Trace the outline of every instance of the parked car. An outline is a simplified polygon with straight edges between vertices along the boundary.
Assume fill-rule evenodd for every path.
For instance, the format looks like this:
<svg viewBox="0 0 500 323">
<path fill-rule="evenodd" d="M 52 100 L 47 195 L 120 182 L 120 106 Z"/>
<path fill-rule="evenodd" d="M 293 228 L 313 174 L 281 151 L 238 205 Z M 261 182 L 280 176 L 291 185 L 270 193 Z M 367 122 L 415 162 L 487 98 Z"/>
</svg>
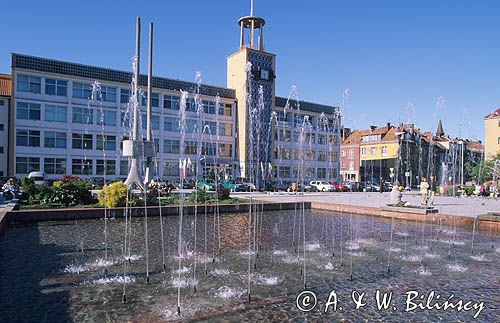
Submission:
<svg viewBox="0 0 500 323">
<path fill-rule="evenodd" d="M 350 191 L 350 188 L 346 186 L 341 183 L 330 182 L 330 183 L 335 189 L 335 191 L 340 192 L 346 192 Z"/>
<path fill-rule="evenodd" d="M 220 185 L 221 186 L 226 188 L 230 190 L 230 192 L 236 192 L 236 190 L 237 184 L 232 180 L 228 181 L 223 181 L 219 183 Z"/>
<path fill-rule="evenodd" d="M 179 188 L 186 189 L 192 189 L 194 188 L 196 183 L 195 182 L 194 180 L 187 180 L 187 179 L 182 182 L 182 188 L 180 182 L 177 187 Z"/>
<path fill-rule="evenodd" d="M 250 181 L 248 178 L 244 178 L 240 177 L 235 179 L 235 184 L 246 184 L 250 189 L 250 191 L 254 191 L 256 190 L 256 186 L 252 183 Z"/>
<path fill-rule="evenodd" d="M 287 191 L 290 186 L 290 183 L 279 182 L 274 184 L 274 188 L 276 192 L 281 191 Z"/>
<path fill-rule="evenodd" d="M 204 180 L 206 179 L 199 179 L 201 180 L 197 180 L 196 185 L 197 188 L 200 189 L 207 191 L 215 191 L 216 188 L 215 181 L 214 181 L 210 179 Z"/>
<path fill-rule="evenodd" d="M 31 172 L 28 174 L 28 178 L 33 178 L 36 186 L 42 186 L 47 185 L 47 176 L 45 172 Z"/>
<path fill-rule="evenodd" d="M 309 184 L 310 186 L 315 187 L 317 191 L 326 192 L 331 192 L 335 190 L 335 189 L 332 185 L 327 182 L 321 181 L 311 181 Z"/>
<path fill-rule="evenodd" d="M 381 189 L 380 184 L 379 184 L 375 182 L 368 182 L 367 184 L 366 191 L 375 192 L 380 192 Z"/>
<path fill-rule="evenodd" d="M 392 191 L 393 185 L 392 183 L 388 182 L 384 182 L 383 185 L 383 190 L 384 192 L 388 192 Z"/>
<path fill-rule="evenodd" d="M 248 192 L 252 191 L 252 190 L 249 184 L 245 183 L 238 183 L 240 184 L 236 184 L 236 187 L 235 191 L 238 192 Z"/>
</svg>

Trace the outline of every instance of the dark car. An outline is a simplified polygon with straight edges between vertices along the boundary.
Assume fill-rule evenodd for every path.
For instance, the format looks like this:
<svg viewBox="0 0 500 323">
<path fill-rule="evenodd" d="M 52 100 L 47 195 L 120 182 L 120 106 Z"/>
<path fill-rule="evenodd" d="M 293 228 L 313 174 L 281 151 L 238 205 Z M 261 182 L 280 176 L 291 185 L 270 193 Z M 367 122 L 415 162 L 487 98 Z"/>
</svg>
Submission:
<svg viewBox="0 0 500 323">
<path fill-rule="evenodd" d="M 182 188 L 185 189 L 193 189 L 195 186 L 195 181 L 193 180 L 184 180 L 183 183 Z M 179 187 L 180 189 L 180 185 L 179 183 Z"/>
</svg>

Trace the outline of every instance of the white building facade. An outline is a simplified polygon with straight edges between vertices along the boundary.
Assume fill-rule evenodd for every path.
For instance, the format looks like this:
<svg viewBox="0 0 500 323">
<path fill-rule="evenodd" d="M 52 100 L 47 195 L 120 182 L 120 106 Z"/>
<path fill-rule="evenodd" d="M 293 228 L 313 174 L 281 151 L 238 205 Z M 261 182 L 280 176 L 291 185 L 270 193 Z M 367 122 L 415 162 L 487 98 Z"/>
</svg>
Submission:
<svg viewBox="0 0 500 323">
<path fill-rule="evenodd" d="M 132 73 L 17 54 L 12 54 L 13 108 L 10 116 L 12 120 L 9 173 L 19 178 L 26 176 L 30 171 L 44 171 L 50 179 L 58 179 L 64 174 L 71 174 L 87 178 L 91 177 L 126 178 L 128 171 L 128 160 L 121 156 L 121 142 L 128 137 L 127 120 L 127 111 Z M 184 157 L 195 159 L 198 139 L 198 117 L 192 94 L 198 91 L 203 104 L 202 123 L 205 130 L 203 137 L 203 153 L 206 157 L 202 164 L 205 171 L 215 166 L 225 172 L 226 177 L 232 176 L 235 164 L 235 103 L 234 91 L 224 88 L 202 85 L 198 88 L 197 84 L 163 78 L 153 77 L 152 113 L 153 138 L 156 144 L 158 176 L 169 178 L 178 177 L 180 152 L 179 110 L 180 90 L 190 92 L 186 109 L 186 128 Z M 97 81 L 100 87 L 99 99 L 92 100 L 92 85 Z M 146 110 L 144 97 L 141 110 L 144 130 Z M 139 83 L 143 90 L 146 86 L 146 76 L 141 75 Z"/>
</svg>

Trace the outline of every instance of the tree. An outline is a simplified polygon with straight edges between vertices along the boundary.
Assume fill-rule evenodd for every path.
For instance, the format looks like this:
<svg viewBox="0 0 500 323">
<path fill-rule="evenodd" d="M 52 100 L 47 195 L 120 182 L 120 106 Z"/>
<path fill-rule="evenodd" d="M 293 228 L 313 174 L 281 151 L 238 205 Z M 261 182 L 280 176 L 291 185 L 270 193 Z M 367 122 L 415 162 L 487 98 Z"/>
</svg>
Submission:
<svg viewBox="0 0 500 323">
<path fill-rule="evenodd" d="M 487 161 L 479 163 L 471 167 L 471 172 L 472 176 L 478 183 L 482 183 L 487 181 L 496 180 L 500 180 L 500 152 L 491 159 Z"/>
</svg>

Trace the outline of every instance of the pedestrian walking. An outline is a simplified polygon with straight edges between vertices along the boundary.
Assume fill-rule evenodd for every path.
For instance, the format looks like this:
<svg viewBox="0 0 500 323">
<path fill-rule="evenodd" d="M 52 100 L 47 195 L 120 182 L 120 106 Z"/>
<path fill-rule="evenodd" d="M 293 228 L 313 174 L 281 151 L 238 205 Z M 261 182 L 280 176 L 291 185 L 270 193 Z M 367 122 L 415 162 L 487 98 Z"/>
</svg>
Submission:
<svg viewBox="0 0 500 323">
<path fill-rule="evenodd" d="M 421 205 L 423 206 L 427 206 L 428 193 L 429 185 L 426 178 L 424 177 L 423 177 L 420 184 L 421 201 Z"/>
</svg>

